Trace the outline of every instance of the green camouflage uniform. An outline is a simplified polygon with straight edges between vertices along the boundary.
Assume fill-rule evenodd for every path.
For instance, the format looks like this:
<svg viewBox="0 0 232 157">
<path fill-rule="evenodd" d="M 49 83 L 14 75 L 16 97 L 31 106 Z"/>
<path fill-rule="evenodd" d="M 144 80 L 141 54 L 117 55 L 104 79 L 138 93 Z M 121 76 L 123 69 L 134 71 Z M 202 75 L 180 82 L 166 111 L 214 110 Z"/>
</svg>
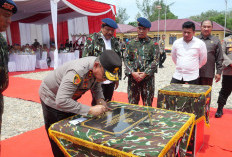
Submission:
<svg viewBox="0 0 232 157">
<path fill-rule="evenodd" d="M 102 37 L 102 33 L 100 31 L 99 33 L 95 33 L 89 36 L 86 41 L 85 44 L 84 48 L 83 57 L 90 56 L 99 56 L 105 49 L 105 45 L 104 41 Z M 112 37 L 111 42 L 111 46 L 113 51 L 114 51 L 120 56 L 121 56 L 120 53 L 120 48 L 119 43 L 117 39 L 118 38 Z"/>
<path fill-rule="evenodd" d="M 3 109 L 4 105 L 2 92 L 7 88 L 9 80 L 8 75 L 8 47 L 6 42 L 4 38 L 0 32 L 0 78 L 1 76 L 0 83 L 0 134 L 1 132 L 1 127 L 2 119 Z"/>
<path fill-rule="evenodd" d="M 90 56 L 96 56 L 98 57 L 105 49 L 105 45 L 104 40 L 103 40 L 101 31 L 98 33 L 94 33 L 89 36 L 86 41 L 84 45 L 84 51 L 82 55 L 83 57 Z M 117 38 L 113 37 L 111 39 L 111 49 L 114 51 L 121 57 L 120 46 Z M 121 71 L 120 69 L 119 74 L 120 79 L 121 77 L 122 69 Z"/>
<path fill-rule="evenodd" d="M 142 39 L 137 38 L 130 41 L 127 46 L 125 57 L 125 61 L 126 70 L 125 72 L 128 77 L 128 95 L 129 103 L 134 104 L 138 104 L 140 98 L 140 94 L 141 94 L 144 105 L 149 106 L 151 106 L 153 101 L 155 84 L 154 83 L 154 73 L 156 72 L 158 63 L 159 55 L 159 46 L 154 44 L 152 40 L 147 37 L 148 38 Z M 134 80 L 132 76 L 132 72 L 144 72 L 149 76 L 147 76 L 140 82 L 139 83 Z"/>
</svg>

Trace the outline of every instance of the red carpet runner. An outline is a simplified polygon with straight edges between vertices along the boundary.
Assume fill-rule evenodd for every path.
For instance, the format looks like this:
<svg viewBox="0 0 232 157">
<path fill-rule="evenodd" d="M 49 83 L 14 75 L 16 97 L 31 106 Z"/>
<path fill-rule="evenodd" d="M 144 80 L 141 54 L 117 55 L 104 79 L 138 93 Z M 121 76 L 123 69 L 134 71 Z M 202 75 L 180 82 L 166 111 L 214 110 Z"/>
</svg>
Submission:
<svg viewBox="0 0 232 157">
<path fill-rule="evenodd" d="M 216 157 L 220 156 L 227 157 L 232 157 L 232 145 L 231 143 L 232 139 L 232 135 L 230 132 L 232 129 L 231 120 L 232 122 L 232 110 L 225 109 L 223 117 L 218 119 L 214 118 L 216 110 L 215 108 L 211 108 L 210 117 L 210 128 L 205 127 L 204 145 L 202 149 L 197 156 L 200 157 Z M 30 131 L 15 137 L 1 141 L 2 147 L 1 157 L 37 157 L 52 157 L 51 149 L 48 141 L 44 126 L 35 130 Z M 41 81 L 21 78 L 15 77 L 10 77 L 10 83 L 8 89 L 4 92 L 4 96 L 18 98 L 26 100 L 34 101 L 39 103 L 38 91 Z M 126 93 L 119 92 L 115 92 L 113 99 L 115 101 L 128 102 L 127 95 Z M 83 104 L 91 104 L 91 95 L 88 91 L 80 100 Z M 156 99 L 154 99 L 153 107 L 157 106 L 156 105 Z"/>
</svg>

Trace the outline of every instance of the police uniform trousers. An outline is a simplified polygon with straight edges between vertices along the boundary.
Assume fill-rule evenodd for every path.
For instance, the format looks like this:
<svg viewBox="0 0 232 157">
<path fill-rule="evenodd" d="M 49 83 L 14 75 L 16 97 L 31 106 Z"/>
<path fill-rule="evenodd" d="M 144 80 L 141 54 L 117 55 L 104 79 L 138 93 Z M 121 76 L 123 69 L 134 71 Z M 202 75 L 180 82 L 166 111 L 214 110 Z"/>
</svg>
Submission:
<svg viewBox="0 0 232 157">
<path fill-rule="evenodd" d="M 162 65 L 166 59 L 166 53 L 164 51 L 161 55 L 160 53 L 159 66 L 163 66 Z"/>
<path fill-rule="evenodd" d="M 213 78 L 201 77 L 199 79 L 199 85 L 207 85 L 212 86 L 213 82 Z"/>
<path fill-rule="evenodd" d="M 113 82 L 109 84 L 103 84 L 101 85 L 103 92 L 103 96 L 104 94 L 105 101 L 107 101 L 107 102 L 112 100 L 112 98 L 115 86 L 115 82 Z M 94 97 L 93 96 L 92 99 L 92 106 L 98 105 L 96 103 L 96 101 Z"/>
<path fill-rule="evenodd" d="M 133 75 L 129 75 L 128 78 L 128 99 L 130 104 L 138 104 L 140 100 L 140 95 L 141 95 L 143 103 L 146 106 L 152 106 L 154 95 L 154 90 L 155 86 L 154 81 L 154 75 L 151 76 L 146 78 L 140 82 L 135 81 L 132 76 Z"/>
<path fill-rule="evenodd" d="M 48 130 L 49 128 L 52 124 L 64 119 L 75 115 L 74 113 L 69 113 L 60 111 L 50 107 L 47 105 L 41 100 L 41 101 L 43 112 L 45 127 L 46 130 L 49 138 L 49 140 L 51 144 L 52 149 L 54 157 L 64 157 L 64 155 L 63 153 L 54 141 L 49 137 Z"/>
<path fill-rule="evenodd" d="M 219 93 L 218 101 L 217 102 L 219 107 L 224 107 L 222 106 L 226 105 L 227 100 L 230 95 L 232 91 L 232 76 L 230 75 L 223 75 L 222 82 L 222 87 Z"/>
</svg>

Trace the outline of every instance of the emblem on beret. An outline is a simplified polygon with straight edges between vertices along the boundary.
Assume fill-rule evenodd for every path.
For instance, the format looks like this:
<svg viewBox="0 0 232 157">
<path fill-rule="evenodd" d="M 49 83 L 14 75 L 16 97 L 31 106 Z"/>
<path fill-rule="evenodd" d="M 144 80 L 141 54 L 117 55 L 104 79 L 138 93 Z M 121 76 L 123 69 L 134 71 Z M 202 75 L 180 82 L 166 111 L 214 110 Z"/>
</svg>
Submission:
<svg viewBox="0 0 232 157">
<path fill-rule="evenodd" d="M 117 73 L 119 69 L 119 67 L 118 67 L 114 68 L 114 69 L 113 73 Z"/>
<path fill-rule="evenodd" d="M 74 84 L 77 85 L 81 83 L 81 79 L 79 75 L 77 74 L 76 74 L 73 81 Z"/>
<path fill-rule="evenodd" d="M 4 3 L 2 6 L 2 7 L 7 10 L 11 10 L 15 7 L 14 6 L 8 3 Z"/>
</svg>

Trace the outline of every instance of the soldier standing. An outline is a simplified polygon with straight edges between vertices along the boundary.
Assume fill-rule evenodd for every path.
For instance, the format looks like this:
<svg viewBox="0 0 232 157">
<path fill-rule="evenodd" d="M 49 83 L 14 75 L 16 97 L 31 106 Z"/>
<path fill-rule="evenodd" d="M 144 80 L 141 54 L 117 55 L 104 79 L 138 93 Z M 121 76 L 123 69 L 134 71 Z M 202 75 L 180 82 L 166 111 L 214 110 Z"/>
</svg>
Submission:
<svg viewBox="0 0 232 157">
<path fill-rule="evenodd" d="M 1 76 L 0 83 L 0 134 L 1 136 L 1 131 L 2 117 L 4 105 L 2 92 L 8 87 L 9 78 L 8 77 L 8 46 L 4 38 L 1 33 L 0 34 L 0 78 Z M 1 0 L 0 3 L 0 31 L 1 32 L 6 31 L 7 27 L 10 25 L 11 21 L 11 16 L 17 12 L 17 8 L 15 3 L 11 0 Z"/>
<path fill-rule="evenodd" d="M 217 100 L 218 106 L 218 107 L 217 111 L 215 115 L 216 118 L 220 118 L 223 114 L 223 108 L 225 104 L 226 106 L 226 102 L 232 91 L 232 55 L 232 35 L 229 35 L 231 36 L 226 37 L 223 42 L 222 44 L 223 58 L 224 58 L 223 65 L 224 68 L 222 74 L 223 72 L 222 81 L 222 87 L 219 93 L 218 102 Z"/>
<path fill-rule="evenodd" d="M 141 17 L 137 19 L 138 23 L 137 30 L 138 35 L 136 38 L 129 41 L 125 54 L 125 61 L 126 70 L 125 72 L 128 77 L 128 95 L 129 103 L 134 104 L 138 104 L 140 99 L 140 95 L 141 95 L 143 102 L 144 105 L 148 106 L 152 106 L 153 99 L 154 95 L 154 86 L 155 88 L 154 79 L 154 74 L 157 68 L 158 64 L 159 48 L 158 43 L 156 46 L 154 43 L 147 35 L 150 29 L 151 25 L 150 21 L 142 17 Z"/>
<path fill-rule="evenodd" d="M 102 20 L 102 23 L 101 30 L 99 33 L 95 33 L 91 35 L 90 36 L 86 41 L 84 47 L 83 57 L 90 56 L 98 56 L 105 50 L 112 50 L 116 52 L 119 56 L 121 56 L 121 52 L 118 40 L 113 36 L 116 28 L 118 28 L 117 23 L 113 20 L 109 18 L 106 18 Z M 105 100 L 110 101 L 111 101 L 113 95 L 114 89 L 117 89 L 119 83 L 118 81 L 114 82 L 107 80 L 102 83 L 103 95 L 104 93 Z M 93 98 L 92 105 L 94 105 L 97 103 L 96 102 Z M 119 73 L 120 76 L 118 77 L 121 77 L 121 69 Z"/>
<path fill-rule="evenodd" d="M 159 68 L 163 68 L 164 67 L 163 64 L 166 59 L 165 46 L 165 37 L 166 37 L 164 33 L 162 36 L 162 39 L 160 39 L 159 44 L 160 52 L 159 67 Z"/>
</svg>

